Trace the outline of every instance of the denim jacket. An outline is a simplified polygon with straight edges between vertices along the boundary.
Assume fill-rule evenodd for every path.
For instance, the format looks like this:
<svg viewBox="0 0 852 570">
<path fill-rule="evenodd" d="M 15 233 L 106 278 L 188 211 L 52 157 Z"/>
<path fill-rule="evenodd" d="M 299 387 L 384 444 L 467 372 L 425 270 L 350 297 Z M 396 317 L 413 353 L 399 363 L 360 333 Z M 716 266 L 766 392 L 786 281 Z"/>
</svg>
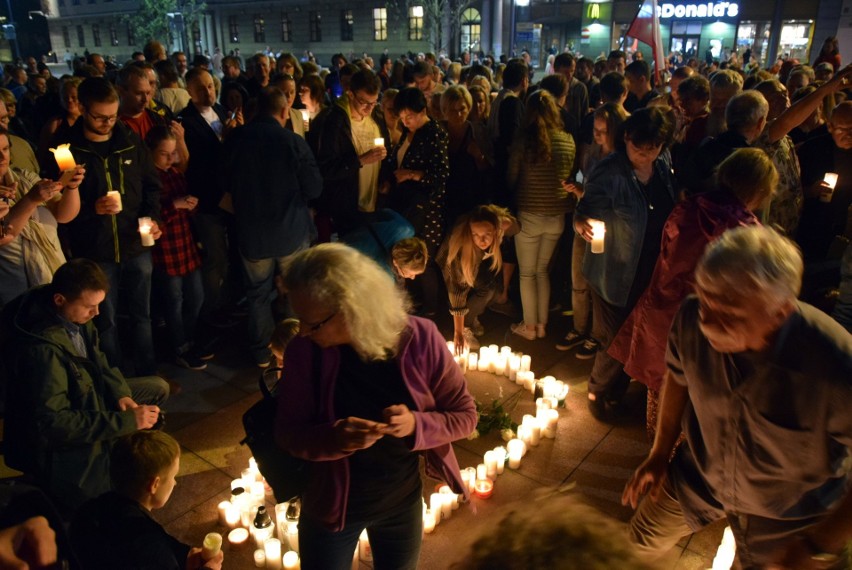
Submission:
<svg viewBox="0 0 852 570">
<path fill-rule="evenodd" d="M 605 225 L 604 254 L 592 254 L 588 243 L 583 263 L 583 273 L 590 285 L 606 302 L 621 307 L 625 306 L 633 283 L 642 249 L 647 219 L 648 202 L 645 195 L 639 186 L 626 153 L 618 151 L 602 159 L 590 173 L 583 197 L 579 202 L 576 211 L 579 216 L 603 221 Z M 675 188 L 670 156 L 665 150 L 654 163 L 656 173 L 664 183 L 670 196 L 675 200 Z"/>
</svg>

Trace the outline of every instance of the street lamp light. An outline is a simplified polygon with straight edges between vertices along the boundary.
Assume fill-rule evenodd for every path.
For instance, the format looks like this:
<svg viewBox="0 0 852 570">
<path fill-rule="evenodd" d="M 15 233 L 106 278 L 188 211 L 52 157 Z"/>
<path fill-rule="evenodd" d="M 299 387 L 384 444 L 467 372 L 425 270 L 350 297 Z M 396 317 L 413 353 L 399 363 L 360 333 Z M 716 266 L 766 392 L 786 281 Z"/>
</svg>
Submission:
<svg viewBox="0 0 852 570">
<path fill-rule="evenodd" d="M 516 8 L 518 7 L 525 8 L 529 6 L 531 0 L 514 0 L 512 4 L 511 15 L 511 29 L 510 48 L 509 57 L 510 59 L 515 56 L 515 44 L 517 32 L 516 27 Z"/>
<path fill-rule="evenodd" d="M 20 50 L 17 38 L 17 32 L 11 5 L 10 0 L 6 0 L 9 19 L 7 24 L 3 26 L 4 31 L 6 34 L 7 39 L 10 39 L 14 47 L 13 59 L 20 56 Z"/>
</svg>

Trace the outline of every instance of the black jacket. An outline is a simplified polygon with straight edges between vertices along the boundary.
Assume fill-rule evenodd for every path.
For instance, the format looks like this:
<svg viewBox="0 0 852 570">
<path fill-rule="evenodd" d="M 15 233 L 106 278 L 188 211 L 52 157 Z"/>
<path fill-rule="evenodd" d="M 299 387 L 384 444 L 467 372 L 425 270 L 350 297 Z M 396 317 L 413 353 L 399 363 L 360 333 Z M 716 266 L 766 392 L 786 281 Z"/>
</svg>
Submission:
<svg viewBox="0 0 852 570">
<path fill-rule="evenodd" d="M 68 226 L 72 255 L 76 257 L 84 257 L 101 262 L 117 262 L 134 257 L 144 252 L 138 229 L 138 217 L 149 217 L 159 222 L 161 218 L 160 200 L 161 184 L 148 150 L 136 134 L 119 121 L 115 124 L 105 157 L 100 155 L 93 149 L 100 143 L 93 143 L 84 137 L 83 121 L 78 121 L 69 132 L 68 139 L 59 143 L 71 142 L 71 151 L 77 164 L 86 166 L 86 175 L 79 189 L 81 204 L 80 213 Z M 110 190 L 116 190 L 121 193 L 122 211 L 115 215 L 99 215 L 95 213 L 94 202 Z M 57 175 L 54 163 L 52 176 Z"/>
<path fill-rule="evenodd" d="M 186 173 L 187 186 L 190 194 L 199 198 L 198 211 L 205 213 L 220 213 L 219 206 L 223 192 L 223 188 L 219 172 L 222 156 L 222 143 L 206 120 L 200 113 L 194 103 L 190 102 L 188 106 L 181 112 L 179 117 L 185 130 L 185 139 L 190 155 L 190 159 Z M 212 106 L 223 125 L 226 121 L 226 115 L 223 107 L 217 103 Z"/>
</svg>

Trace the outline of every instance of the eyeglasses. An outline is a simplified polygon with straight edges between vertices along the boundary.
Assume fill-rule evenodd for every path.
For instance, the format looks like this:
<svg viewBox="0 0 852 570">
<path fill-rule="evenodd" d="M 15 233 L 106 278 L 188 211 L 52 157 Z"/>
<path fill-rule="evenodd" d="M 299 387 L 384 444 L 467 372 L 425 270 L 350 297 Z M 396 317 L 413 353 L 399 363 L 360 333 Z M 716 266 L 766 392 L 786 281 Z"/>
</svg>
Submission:
<svg viewBox="0 0 852 570">
<path fill-rule="evenodd" d="M 305 323 L 300 320 L 300 330 L 301 334 L 305 336 L 309 336 L 316 333 L 338 314 L 338 311 L 334 311 L 333 313 L 324 319 L 316 323 L 311 324 Z"/>
<path fill-rule="evenodd" d="M 371 109 L 378 104 L 378 99 L 374 101 L 368 101 L 361 99 L 358 95 L 353 92 L 352 94 L 354 99 L 356 103 L 362 107 L 366 107 Z"/>
<path fill-rule="evenodd" d="M 118 120 L 118 115 L 105 116 L 101 115 L 95 115 L 91 113 L 87 112 L 87 113 L 94 121 L 102 123 L 114 123 Z"/>
</svg>

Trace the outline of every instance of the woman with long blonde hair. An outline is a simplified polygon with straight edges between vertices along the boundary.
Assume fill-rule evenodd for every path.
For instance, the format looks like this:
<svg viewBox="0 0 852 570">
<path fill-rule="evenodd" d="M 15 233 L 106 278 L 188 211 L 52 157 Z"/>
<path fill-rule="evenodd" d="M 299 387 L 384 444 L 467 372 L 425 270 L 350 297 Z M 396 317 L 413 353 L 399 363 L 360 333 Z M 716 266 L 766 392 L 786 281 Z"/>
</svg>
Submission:
<svg viewBox="0 0 852 570">
<path fill-rule="evenodd" d="M 524 320 L 512 327 L 512 332 L 529 340 L 545 337 L 550 297 L 550 285 L 548 266 L 558 241 L 565 228 L 565 215 L 574 209 L 577 200 L 561 184 L 572 172 L 575 154 L 575 146 L 572 136 L 565 132 L 555 98 L 546 89 L 529 96 L 521 129 L 511 149 L 507 177 L 509 188 L 514 188 L 517 201 L 521 230 L 515 239 L 519 270 L 521 296 Z"/>
<path fill-rule="evenodd" d="M 436 260 L 442 271 L 449 297 L 450 312 L 453 316 L 455 348 L 460 353 L 466 345 L 473 350 L 480 348 L 476 337 L 485 333 L 478 319 L 496 292 L 498 278 L 501 274 L 502 262 L 500 246 L 505 235 L 514 235 L 518 230 L 517 222 L 508 209 L 493 205 L 481 205 L 460 217 L 449 235 L 439 249 Z"/>
</svg>

